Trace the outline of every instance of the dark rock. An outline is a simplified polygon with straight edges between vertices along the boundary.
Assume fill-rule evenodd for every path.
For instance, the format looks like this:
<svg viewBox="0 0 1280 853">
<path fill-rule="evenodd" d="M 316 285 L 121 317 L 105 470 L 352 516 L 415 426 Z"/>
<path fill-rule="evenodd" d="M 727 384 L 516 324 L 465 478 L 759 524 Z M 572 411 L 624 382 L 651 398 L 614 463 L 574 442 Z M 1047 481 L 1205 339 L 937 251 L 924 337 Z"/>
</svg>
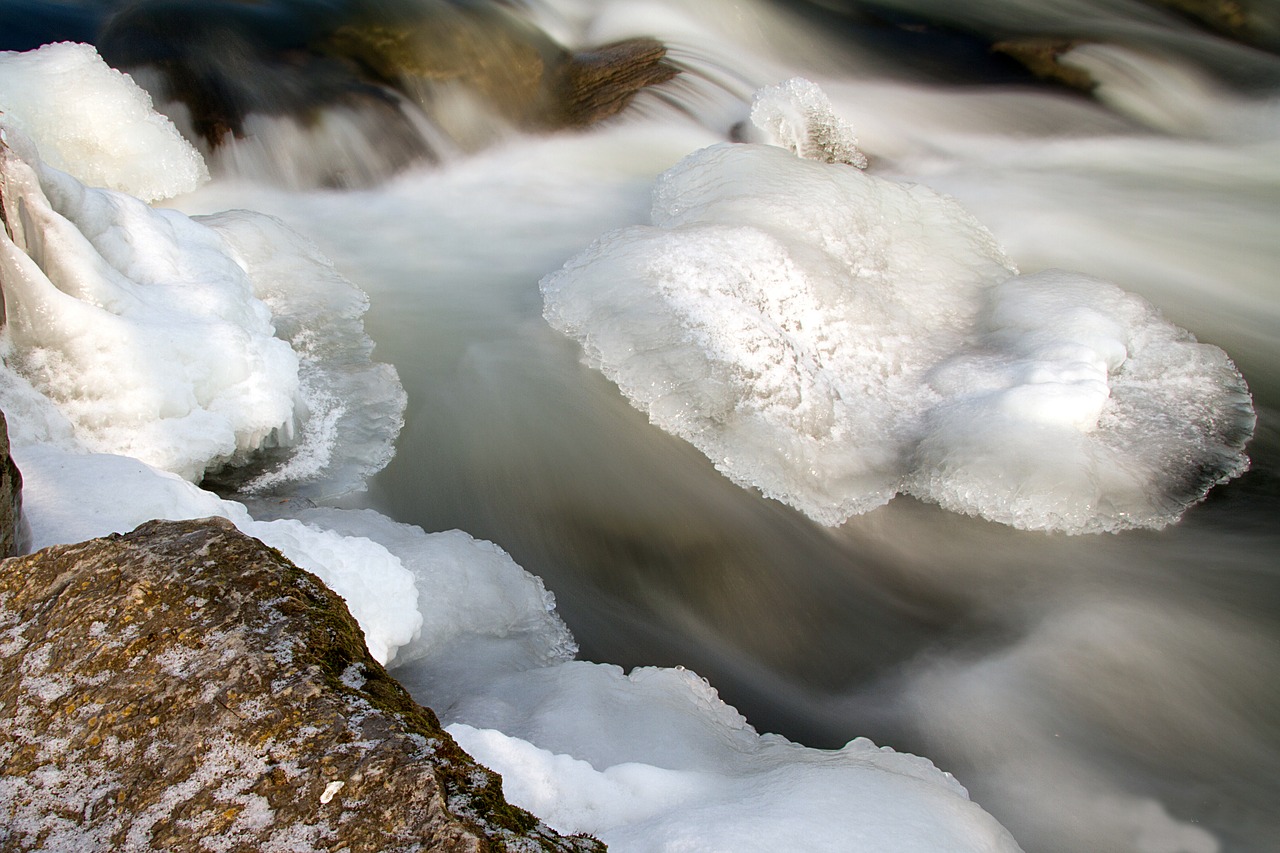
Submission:
<svg viewBox="0 0 1280 853">
<path fill-rule="evenodd" d="M 504 803 L 498 776 L 476 765 L 440 727 L 432 712 L 418 705 L 369 655 L 345 604 L 311 575 L 221 519 L 147 523 L 130 534 L 59 547 L 0 563 L 0 849 L 221 851 L 602 850 L 595 839 L 560 837 L 527 813 Z"/>
<path fill-rule="evenodd" d="M 671 79 L 678 70 L 665 61 L 666 48 L 651 39 L 636 39 L 575 55 L 504 3 L 415 2 L 350 0 L 321 4 L 219 0 L 194 4 L 180 0 L 137 0 L 106 16 L 94 41 L 106 61 L 117 68 L 139 72 L 158 100 L 185 103 L 191 133 L 210 151 L 232 138 L 246 136 L 249 114 L 290 115 L 310 123 L 326 108 L 340 107 L 377 117 L 367 125 L 379 129 L 378 150 L 391 148 L 398 162 L 433 157 L 402 107 L 407 96 L 447 136 L 455 136 L 449 106 L 464 91 L 484 109 L 514 126 L 533 131 L 585 125 L 617 113 L 640 88 Z M 455 142 L 469 148 L 465 134 Z"/>
<path fill-rule="evenodd" d="M 667 61 L 667 48 L 654 39 L 635 38 L 575 54 L 564 66 L 561 72 L 555 102 L 558 112 L 552 116 L 554 122 L 572 127 L 587 126 L 615 115 L 625 108 L 636 94 L 645 88 L 671 80 L 678 74 L 678 69 Z"/>
<path fill-rule="evenodd" d="M 396 16 L 381 6 L 339 27 L 330 37 L 317 41 L 318 49 L 373 71 L 377 80 L 410 94 L 430 115 L 438 92 L 457 86 L 474 94 L 489 110 L 514 125 L 531 131 L 586 126 L 616 114 L 643 88 L 668 81 L 680 72 L 667 61 L 667 48 L 655 39 L 638 38 L 574 53 L 499 4 L 422 4 Z"/>
<path fill-rule="evenodd" d="M 9 556 L 17 553 L 21 538 L 21 494 L 22 480 L 20 472 L 10 456 L 6 420 L 0 411 L 0 556 Z M 4 316 L 0 312 L 0 321 Z"/>
<path fill-rule="evenodd" d="M 995 52 L 1007 55 L 1021 63 L 1038 78 L 1055 81 L 1071 88 L 1087 92 L 1091 91 L 1097 86 L 1088 71 L 1063 64 L 1059 61 L 1063 54 L 1078 46 L 1080 42 L 1068 39 L 1046 38 L 1025 38 L 1007 40 L 994 43 L 991 49 Z"/>
</svg>

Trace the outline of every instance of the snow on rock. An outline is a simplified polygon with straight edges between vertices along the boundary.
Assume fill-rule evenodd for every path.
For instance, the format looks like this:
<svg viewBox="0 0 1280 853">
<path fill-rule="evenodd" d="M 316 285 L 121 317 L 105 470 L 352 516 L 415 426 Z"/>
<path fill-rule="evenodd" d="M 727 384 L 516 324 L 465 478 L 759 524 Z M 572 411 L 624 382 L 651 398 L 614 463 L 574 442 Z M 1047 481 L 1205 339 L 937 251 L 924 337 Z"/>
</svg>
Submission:
<svg viewBox="0 0 1280 853">
<path fill-rule="evenodd" d="M 119 455 L 76 453 L 46 444 L 14 447 L 14 457 L 24 476 L 23 505 L 32 550 L 130 531 L 150 519 L 182 520 L 209 517 L 228 518 L 243 532 L 267 543 L 316 575 L 341 596 L 361 626 L 371 653 L 381 664 L 392 660 L 398 649 L 416 639 L 422 625 L 414 577 L 389 550 L 364 538 L 349 537 L 294 520 L 257 521 L 240 504 L 222 499 L 170 473 L 155 469 L 136 459 Z"/>
</svg>

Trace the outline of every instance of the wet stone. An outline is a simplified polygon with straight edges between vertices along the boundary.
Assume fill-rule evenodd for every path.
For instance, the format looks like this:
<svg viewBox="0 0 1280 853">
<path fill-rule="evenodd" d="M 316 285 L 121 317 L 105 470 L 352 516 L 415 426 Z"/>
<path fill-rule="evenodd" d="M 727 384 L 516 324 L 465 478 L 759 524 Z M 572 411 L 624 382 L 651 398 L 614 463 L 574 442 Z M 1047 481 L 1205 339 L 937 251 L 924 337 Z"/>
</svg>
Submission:
<svg viewBox="0 0 1280 853">
<path fill-rule="evenodd" d="M 131 533 L 55 548 L 0 563 L 0 849 L 223 851 L 603 850 L 594 839 L 562 837 L 501 798 L 500 778 L 475 764 L 440 727 L 433 712 L 416 704 L 370 655 L 344 603 L 313 576 L 221 519 L 148 523 Z"/>
</svg>

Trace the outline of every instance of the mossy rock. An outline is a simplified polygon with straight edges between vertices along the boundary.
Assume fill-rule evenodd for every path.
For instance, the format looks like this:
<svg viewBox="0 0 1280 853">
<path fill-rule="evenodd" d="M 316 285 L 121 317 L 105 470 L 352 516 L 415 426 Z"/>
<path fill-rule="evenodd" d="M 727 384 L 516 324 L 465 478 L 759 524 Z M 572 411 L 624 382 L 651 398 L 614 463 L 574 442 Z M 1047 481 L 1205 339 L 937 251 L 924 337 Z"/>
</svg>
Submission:
<svg viewBox="0 0 1280 853">
<path fill-rule="evenodd" d="M 345 603 L 316 578 L 222 519 L 148 523 L 129 534 L 53 548 L 0 565 L 0 848 L 97 850 L 250 851 L 603 850 L 595 839 L 559 836 L 531 815 L 504 802 L 499 776 L 476 764 L 370 655 Z"/>
</svg>

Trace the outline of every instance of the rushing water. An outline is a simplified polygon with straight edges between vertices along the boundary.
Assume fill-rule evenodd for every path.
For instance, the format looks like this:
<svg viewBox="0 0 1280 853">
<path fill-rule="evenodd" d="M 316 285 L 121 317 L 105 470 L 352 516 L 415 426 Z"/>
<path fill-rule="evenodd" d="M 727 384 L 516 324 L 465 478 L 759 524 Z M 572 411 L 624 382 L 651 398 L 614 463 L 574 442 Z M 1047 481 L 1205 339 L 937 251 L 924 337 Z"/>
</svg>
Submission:
<svg viewBox="0 0 1280 853">
<path fill-rule="evenodd" d="M 498 543 L 551 589 L 587 660 L 685 666 L 705 676 L 759 729 L 828 748 L 860 736 L 928 757 L 955 774 L 1027 851 L 1267 851 L 1280 832 L 1280 476 L 1280 76 L 1274 7 L 1257 2 L 1256 48 L 1217 36 L 1152 2 L 885 2 L 868 18 L 849 5 L 545 0 L 526 10 L 545 30 L 574 45 L 648 34 L 671 44 L 684 78 L 639 97 L 626 118 L 588 132 L 502 136 L 480 151 L 402 173 L 372 188 L 341 191 L 274 188 L 236 179 L 264 154 L 242 149 L 210 186 L 174 203 L 191 213 L 243 207 L 274 213 L 314 240 L 372 298 L 366 326 L 381 359 L 396 365 L 410 401 L 395 458 L 355 503 L 434 531 L 456 528 Z M 859 137 L 874 174 L 920 182 L 954 196 L 993 233 L 1024 273 L 1057 266 L 1104 278 L 1153 302 L 1172 321 L 1228 352 L 1248 383 L 1259 420 L 1248 451 L 1253 466 L 1166 529 L 1077 536 L 1025 531 L 957 514 L 904 496 L 831 529 L 727 479 L 692 445 L 658 430 L 544 320 L 539 281 L 609 230 L 646 220 L 654 177 L 694 150 L 733 136 L 753 90 L 798 74 L 818 82 Z M 1087 42 L 1070 56 L 1100 83 L 1093 97 L 1035 81 L 983 46 L 1017 36 L 1058 36 Z M 308 153 L 269 151 L 306 175 Z M 411 663 L 396 672 L 412 688 Z"/>
</svg>

